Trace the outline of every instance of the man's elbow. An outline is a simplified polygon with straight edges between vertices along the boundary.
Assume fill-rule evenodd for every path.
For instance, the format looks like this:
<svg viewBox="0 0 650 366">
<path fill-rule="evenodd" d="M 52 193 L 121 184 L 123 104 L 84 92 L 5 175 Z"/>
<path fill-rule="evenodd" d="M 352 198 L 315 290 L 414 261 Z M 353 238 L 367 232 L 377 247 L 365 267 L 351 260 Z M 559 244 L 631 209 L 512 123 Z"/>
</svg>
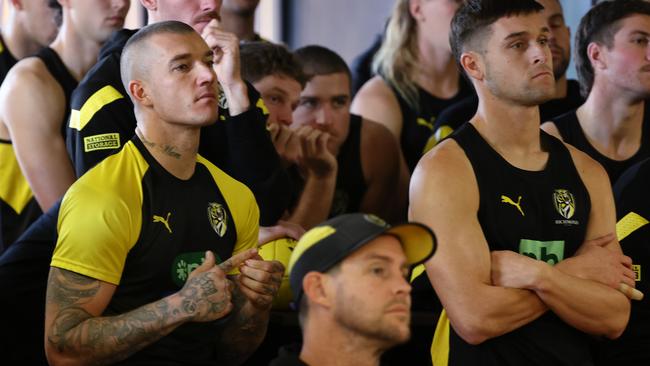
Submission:
<svg viewBox="0 0 650 366">
<path fill-rule="evenodd" d="M 609 322 L 608 327 L 602 334 L 609 339 L 613 340 L 619 338 L 624 332 L 627 326 L 629 319 L 629 310 L 626 312 L 622 312 L 621 314 L 617 314 L 617 316 Z"/>
<path fill-rule="evenodd" d="M 458 322 L 453 322 L 452 326 L 457 335 L 463 339 L 466 342 L 472 345 L 478 345 L 498 335 L 490 325 L 490 322 L 476 317 L 469 316 Z"/>
</svg>

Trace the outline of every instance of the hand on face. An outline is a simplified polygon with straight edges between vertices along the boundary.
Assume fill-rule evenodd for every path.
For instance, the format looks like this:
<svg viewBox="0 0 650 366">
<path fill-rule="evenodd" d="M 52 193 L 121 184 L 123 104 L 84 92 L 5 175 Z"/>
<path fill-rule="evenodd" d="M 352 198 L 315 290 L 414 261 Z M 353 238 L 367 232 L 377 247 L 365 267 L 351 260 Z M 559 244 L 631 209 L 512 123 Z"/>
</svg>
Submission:
<svg viewBox="0 0 650 366">
<path fill-rule="evenodd" d="M 298 166 L 305 175 L 309 176 L 313 176 L 317 178 L 325 178 L 336 174 L 338 165 L 336 157 L 330 150 L 328 146 L 331 136 L 329 133 L 313 128 L 308 125 L 304 125 L 295 131 L 299 137 L 301 148 L 301 152 L 298 161 Z"/>
<path fill-rule="evenodd" d="M 234 34 L 223 31 L 220 27 L 218 19 L 212 19 L 204 28 L 201 35 L 210 48 L 214 53 L 214 67 L 219 83 L 225 87 L 241 82 L 239 47 L 239 41 Z"/>
<path fill-rule="evenodd" d="M 268 127 L 272 142 L 280 158 L 289 165 L 297 164 L 300 156 L 301 150 L 300 138 L 294 131 L 287 127 L 278 123 L 271 123 Z"/>
</svg>

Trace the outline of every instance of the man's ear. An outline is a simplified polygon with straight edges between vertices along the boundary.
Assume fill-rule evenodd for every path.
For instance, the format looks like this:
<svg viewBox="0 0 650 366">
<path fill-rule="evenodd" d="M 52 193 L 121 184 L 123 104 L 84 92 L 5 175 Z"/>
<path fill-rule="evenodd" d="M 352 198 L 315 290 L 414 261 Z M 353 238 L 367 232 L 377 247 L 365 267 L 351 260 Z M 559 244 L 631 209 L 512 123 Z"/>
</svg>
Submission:
<svg viewBox="0 0 650 366">
<path fill-rule="evenodd" d="M 140 0 L 141 5 L 146 9 L 150 11 L 155 11 L 157 10 L 158 0 Z"/>
<path fill-rule="evenodd" d="M 607 53 L 602 49 L 606 46 L 600 44 L 596 42 L 591 42 L 587 47 L 587 56 L 594 70 L 599 69 L 607 69 Z"/>
<path fill-rule="evenodd" d="M 460 63 L 463 69 L 464 69 L 468 76 L 479 81 L 484 79 L 485 74 L 484 65 L 482 59 L 478 53 L 471 51 L 462 53 L 460 57 Z"/>
<path fill-rule="evenodd" d="M 135 103 L 144 106 L 149 107 L 153 105 L 153 103 L 143 82 L 139 80 L 131 80 L 128 85 L 129 92 L 131 95 Z"/>
<path fill-rule="evenodd" d="M 317 304 L 327 308 L 330 307 L 332 302 L 331 293 L 328 288 L 330 285 L 328 275 L 318 272 L 309 272 L 304 277 L 302 283 L 304 296 L 306 296 L 312 304 Z"/>
</svg>

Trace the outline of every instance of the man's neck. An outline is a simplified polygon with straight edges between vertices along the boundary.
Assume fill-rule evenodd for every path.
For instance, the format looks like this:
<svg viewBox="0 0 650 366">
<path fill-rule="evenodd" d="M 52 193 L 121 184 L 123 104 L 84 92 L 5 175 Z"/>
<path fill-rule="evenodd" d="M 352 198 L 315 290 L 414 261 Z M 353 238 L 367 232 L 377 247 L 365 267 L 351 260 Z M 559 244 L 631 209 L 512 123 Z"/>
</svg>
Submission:
<svg viewBox="0 0 650 366">
<path fill-rule="evenodd" d="M 346 329 L 344 329 L 330 322 L 322 324 L 317 327 L 307 325 L 303 334 L 303 344 L 300 355 L 300 359 L 311 366 L 378 366 L 380 361 L 380 357 L 383 351 L 377 347 L 377 341 L 369 340 L 364 336 Z"/>
<path fill-rule="evenodd" d="M 191 178 L 194 173 L 198 148 L 200 132 L 200 128 L 188 128 L 184 126 L 175 125 L 159 120 L 145 118 L 142 122 L 138 122 L 136 133 L 147 149 L 160 165 L 171 174 L 180 179 L 185 180 Z"/>
<path fill-rule="evenodd" d="M 42 47 L 39 43 L 29 38 L 23 28 L 19 25 L 17 20 L 10 17 L 8 23 L 2 27 L 2 34 L 4 41 L 6 47 L 13 56 L 18 60 L 34 54 Z"/>
<path fill-rule="evenodd" d="M 255 39 L 254 24 L 254 12 L 249 16 L 243 16 L 239 14 L 231 13 L 222 8 L 221 15 L 221 26 L 223 29 L 236 35 L 240 41 L 251 41 Z"/>
<path fill-rule="evenodd" d="M 603 154 L 615 160 L 620 160 L 628 158 L 634 154 L 640 147 L 645 107 L 645 100 L 638 96 L 631 97 L 625 93 L 616 92 L 611 88 L 594 85 L 585 103 L 576 112 L 580 125 L 589 141 Z"/>
<path fill-rule="evenodd" d="M 416 69 L 413 72 L 416 83 L 430 94 L 437 97 L 446 99 L 451 98 L 457 94 L 459 87 L 460 76 L 455 62 L 451 53 L 448 49 L 437 48 L 423 40 L 418 40 L 418 47 L 419 51 Z"/>
<path fill-rule="evenodd" d="M 59 56 L 71 74 L 79 81 L 83 78 L 89 69 L 97 62 L 97 58 L 102 44 L 83 36 L 79 31 L 75 29 L 71 22 L 65 20 L 65 18 L 56 38 L 50 46 Z"/>
<path fill-rule="evenodd" d="M 542 170 L 546 164 L 547 154 L 542 150 L 540 136 L 540 121 L 539 110 L 537 106 L 524 106 L 504 101 L 491 94 L 481 93 L 477 113 L 470 121 L 486 141 L 505 159 L 511 164 L 521 169 L 533 171 Z"/>
</svg>

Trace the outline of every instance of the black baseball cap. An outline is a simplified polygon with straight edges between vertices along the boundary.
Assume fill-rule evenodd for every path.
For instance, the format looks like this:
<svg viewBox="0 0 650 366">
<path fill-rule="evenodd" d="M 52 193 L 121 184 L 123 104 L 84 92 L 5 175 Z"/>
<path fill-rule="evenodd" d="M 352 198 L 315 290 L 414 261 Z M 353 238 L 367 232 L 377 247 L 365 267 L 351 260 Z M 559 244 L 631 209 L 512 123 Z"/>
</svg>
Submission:
<svg viewBox="0 0 650 366">
<path fill-rule="evenodd" d="M 326 272 L 355 251 L 382 234 L 394 235 L 400 241 L 409 264 L 411 268 L 426 261 L 434 254 L 436 247 L 436 238 L 431 229 L 421 223 L 411 222 L 391 226 L 375 215 L 358 213 L 337 216 L 311 229 L 303 235 L 294 248 L 288 264 L 289 281 L 294 297 L 294 305 L 298 306 L 302 293 L 302 281 L 304 276 L 311 271 Z"/>
</svg>

